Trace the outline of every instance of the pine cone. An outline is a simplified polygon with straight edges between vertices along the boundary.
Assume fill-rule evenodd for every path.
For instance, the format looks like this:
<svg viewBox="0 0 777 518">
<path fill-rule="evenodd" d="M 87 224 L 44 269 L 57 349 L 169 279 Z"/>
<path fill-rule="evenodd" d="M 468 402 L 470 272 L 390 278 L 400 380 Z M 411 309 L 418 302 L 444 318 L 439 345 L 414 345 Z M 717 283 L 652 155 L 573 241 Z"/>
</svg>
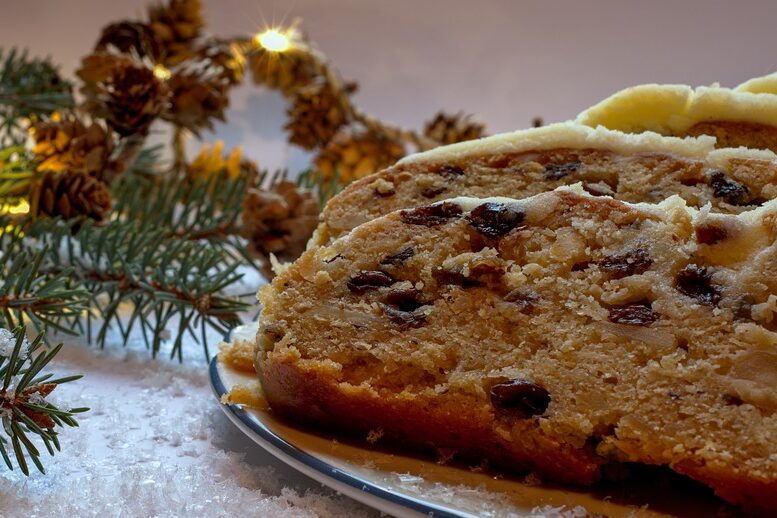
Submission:
<svg viewBox="0 0 777 518">
<path fill-rule="evenodd" d="M 171 67 L 189 59 L 194 55 L 193 44 L 204 26 L 204 20 L 202 16 L 202 5 L 200 0 L 171 0 L 166 4 L 157 4 L 150 7 L 148 12 L 151 29 L 160 49 L 160 62 L 167 67 Z"/>
<path fill-rule="evenodd" d="M 128 54 L 134 51 L 141 57 L 147 56 L 155 62 L 159 56 L 159 46 L 149 25 L 143 23 L 131 21 L 123 21 L 108 25 L 104 28 L 98 41 L 95 47 L 95 51 L 99 52 L 108 50 L 111 46 L 122 53 Z"/>
<path fill-rule="evenodd" d="M 389 140 L 369 132 L 354 135 L 342 133 L 335 136 L 320 152 L 314 161 L 317 172 L 324 178 L 328 179 L 337 174 L 340 182 L 344 184 L 373 173 L 393 164 L 405 155 L 405 149 L 401 143 Z"/>
<path fill-rule="evenodd" d="M 428 122 L 425 126 L 424 134 L 428 137 L 444 145 L 480 138 L 485 135 L 485 125 L 471 121 L 471 116 L 465 116 L 460 113 L 453 115 L 448 115 L 443 112 L 438 112 L 434 119 Z"/>
<path fill-rule="evenodd" d="M 103 182 L 89 175 L 67 172 L 63 173 L 47 173 L 37 187 L 37 215 L 69 219 L 81 216 L 101 221 L 109 212 L 111 205 L 111 196 L 108 186 Z"/>
<path fill-rule="evenodd" d="M 304 250 L 307 242 L 317 225 L 319 210 L 319 203 L 310 191 L 301 190 L 292 182 L 284 180 L 276 184 L 271 190 L 249 189 L 244 197 L 242 223 L 242 235 L 248 240 L 250 252 L 266 260 L 271 253 L 276 255 L 281 261 L 291 261 L 297 258 Z"/>
<path fill-rule="evenodd" d="M 213 125 L 212 119 L 224 120 L 224 113 L 229 103 L 228 86 L 225 80 L 220 78 L 214 70 L 208 70 L 202 73 L 194 70 L 183 70 L 174 74 L 168 82 L 171 94 L 171 110 L 165 115 L 165 119 L 198 135 L 200 129 L 205 128 L 212 129 Z"/>
<path fill-rule="evenodd" d="M 51 171 L 55 172 L 70 171 L 75 173 L 88 174 L 99 176 L 107 169 L 112 169 L 115 165 L 109 160 L 113 149 L 113 141 L 110 134 L 100 125 L 93 121 L 88 127 L 81 121 L 72 116 L 61 120 L 55 120 L 40 122 L 33 127 L 31 132 L 35 142 L 33 151 L 38 159 L 37 170 L 42 171 Z"/>
<path fill-rule="evenodd" d="M 208 41 L 197 50 L 197 57 L 202 61 L 206 63 L 208 67 L 219 70 L 218 76 L 226 81 L 228 85 L 233 86 L 242 82 L 245 68 L 245 58 L 236 45 L 225 41 L 213 39 Z"/>
<path fill-rule="evenodd" d="M 285 95 L 290 95 L 300 88 L 309 85 L 316 75 L 315 66 L 308 53 L 292 48 L 282 52 L 275 52 L 260 48 L 252 52 L 249 63 L 255 84 L 268 86 L 266 87 L 279 90 Z"/>
<path fill-rule="evenodd" d="M 152 70 L 142 63 L 127 56 L 103 53 L 86 56 L 77 74 L 84 82 L 83 92 L 87 98 L 87 108 L 96 116 L 104 118 L 113 129 L 122 136 L 146 133 L 154 119 L 165 110 L 167 102 L 167 87 L 154 74 Z"/>
<path fill-rule="evenodd" d="M 290 133 L 288 141 L 310 150 L 326 145 L 342 127 L 348 122 L 346 114 L 343 110 L 340 101 L 335 95 L 329 83 L 321 83 L 302 88 L 294 96 L 293 103 L 287 111 L 289 121 L 284 127 Z M 350 83 L 344 87 L 344 93 L 348 95 L 356 91 L 357 85 L 354 83 Z"/>
</svg>

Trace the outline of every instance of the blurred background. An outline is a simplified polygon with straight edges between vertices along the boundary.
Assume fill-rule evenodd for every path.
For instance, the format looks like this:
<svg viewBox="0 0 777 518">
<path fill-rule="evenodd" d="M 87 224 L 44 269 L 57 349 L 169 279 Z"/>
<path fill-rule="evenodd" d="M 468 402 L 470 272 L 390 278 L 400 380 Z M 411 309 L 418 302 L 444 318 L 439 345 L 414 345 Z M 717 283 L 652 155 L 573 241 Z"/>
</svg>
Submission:
<svg viewBox="0 0 777 518">
<path fill-rule="evenodd" d="M 703 0 L 634 2 L 607 0 L 583 2 L 572 0 L 531 1 L 393 0 L 263 1 L 253 0 L 203 0 L 207 33 L 224 36 L 254 33 L 270 25 L 280 25 L 301 17 L 301 27 L 347 78 L 360 82 L 355 102 L 366 111 L 392 123 L 418 128 L 438 110 L 471 112 L 493 133 L 527 127 L 536 115 L 551 123 L 573 117 L 581 110 L 623 87 L 644 82 L 735 85 L 749 78 L 777 70 L 774 22 L 777 17 L 777 2 L 764 0 L 736 2 Z M 102 0 L 4 0 L 0 29 L 0 45 L 26 47 L 35 55 L 51 55 L 69 77 L 96 41 L 101 27 L 112 21 L 145 16 L 145 0 L 106 1 Z M 233 91 L 227 124 L 218 125 L 215 132 L 228 146 L 243 145 L 246 154 L 264 167 L 298 170 L 308 166 L 311 156 L 287 143 L 282 132 L 285 105 L 280 95 L 247 82 Z"/>
</svg>

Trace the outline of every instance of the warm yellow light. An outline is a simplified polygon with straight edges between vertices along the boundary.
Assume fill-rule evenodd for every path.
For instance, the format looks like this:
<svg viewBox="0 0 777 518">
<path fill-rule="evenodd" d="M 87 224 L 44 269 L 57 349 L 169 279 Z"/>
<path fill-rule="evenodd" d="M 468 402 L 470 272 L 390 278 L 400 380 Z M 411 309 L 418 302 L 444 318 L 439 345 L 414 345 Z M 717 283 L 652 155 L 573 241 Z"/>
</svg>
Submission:
<svg viewBox="0 0 777 518">
<path fill-rule="evenodd" d="M 153 68 L 153 73 L 156 78 L 160 80 L 165 81 L 171 77 L 171 73 L 166 67 L 161 64 L 155 64 Z"/>
<path fill-rule="evenodd" d="M 16 215 L 25 214 L 29 213 L 30 209 L 30 205 L 27 201 L 22 199 L 18 203 L 14 204 L 4 204 L 0 205 L 0 214 L 11 214 Z"/>
<path fill-rule="evenodd" d="M 254 38 L 257 44 L 261 45 L 264 49 L 275 52 L 283 52 L 287 50 L 291 47 L 291 40 L 288 34 L 275 29 L 268 29 L 258 34 Z"/>
</svg>

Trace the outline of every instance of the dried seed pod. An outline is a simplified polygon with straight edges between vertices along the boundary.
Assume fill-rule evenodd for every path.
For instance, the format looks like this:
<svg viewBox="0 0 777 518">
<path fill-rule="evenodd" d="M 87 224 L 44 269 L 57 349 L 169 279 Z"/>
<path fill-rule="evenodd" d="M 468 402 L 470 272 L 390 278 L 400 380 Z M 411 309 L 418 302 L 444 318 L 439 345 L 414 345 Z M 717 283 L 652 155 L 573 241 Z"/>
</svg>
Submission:
<svg viewBox="0 0 777 518">
<path fill-rule="evenodd" d="M 444 145 L 480 138 L 485 136 L 485 125 L 471 121 L 471 115 L 465 115 L 461 113 L 450 115 L 443 112 L 438 112 L 434 118 L 425 124 L 424 133 L 426 136 Z"/>
</svg>

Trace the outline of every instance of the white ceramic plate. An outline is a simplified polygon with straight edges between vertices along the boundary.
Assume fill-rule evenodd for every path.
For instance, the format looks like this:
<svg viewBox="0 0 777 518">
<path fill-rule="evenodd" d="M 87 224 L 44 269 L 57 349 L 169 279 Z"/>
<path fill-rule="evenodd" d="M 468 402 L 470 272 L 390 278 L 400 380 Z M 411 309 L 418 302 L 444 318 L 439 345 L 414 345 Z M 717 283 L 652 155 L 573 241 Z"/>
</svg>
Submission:
<svg viewBox="0 0 777 518">
<path fill-rule="evenodd" d="M 541 516 L 558 507 L 569 512 L 581 506 L 587 513 L 614 517 L 637 516 L 680 516 L 684 517 L 733 516 L 738 513 L 712 496 L 706 489 L 681 477 L 652 472 L 630 483 L 612 483 L 589 490 L 543 485 L 531 485 L 519 478 L 490 474 L 461 467 L 440 464 L 435 461 L 380 449 L 297 426 L 277 418 L 269 409 L 244 408 L 236 405 L 221 405 L 232 422 L 261 447 L 288 465 L 321 483 L 360 502 L 391 515 L 403 517 Z M 228 368 L 215 358 L 210 365 L 211 382 L 216 396 L 220 398 L 234 386 L 254 382 L 254 376 Z"/>
</svg>

